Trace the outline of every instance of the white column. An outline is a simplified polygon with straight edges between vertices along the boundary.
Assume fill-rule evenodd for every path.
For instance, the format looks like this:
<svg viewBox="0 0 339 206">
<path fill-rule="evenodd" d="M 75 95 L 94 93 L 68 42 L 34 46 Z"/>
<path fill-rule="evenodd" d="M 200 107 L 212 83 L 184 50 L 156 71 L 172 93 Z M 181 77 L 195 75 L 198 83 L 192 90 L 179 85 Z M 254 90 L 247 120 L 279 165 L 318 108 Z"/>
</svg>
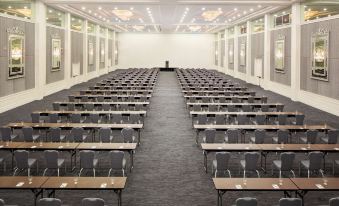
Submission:
<svg viewBox="0 0 339 206">
<path fill-rule="evenodd" d="M 225 37 L 224 35 L 225 41 L 225 61 L 224 65 L 225 65 L 224 73 L 226 74 L 230 73 L 228 71 L 229 67 L 228 69 L 229 63 L 229 48 L 228 39 L 229 37 L 228 30 L 226 27 L 225 32 Z"/>
<path fill-rule="evenodd" d="M 291 26 L 291 79 L 291 91 L 293 92 L 291 95 L 291 99 L 294 100 L 298 100 L 298 94 L 300 90 L 300 71 L 301 45 L 300 41 L 301 35 L 301 8 L 300 3 L 296 3 L 292 5 L 292 12 L 293 20 Z"/>
<path fill-rule="evenodd" d="M 71 75 L 71 28 L 71 17 L 70 13 L 66 13 L 65 16 L 65 42 L 64 49 L 65 67 L 64 78 L 67 83 L 68 87 L 72 86 Z"/>
<path fill-rule="evenodd" d="M 238 78 L 239 76 L 239 70 L 238 72 L 239 66 L 239 49 L 238 44 L 239 40 L 238 42 L 239 27 L 237 26 L 235 26 L 234 29 L 234 55 L 233 53 L 234 57 L 234 77 Z"/>
<path fill-rule="evenodd" d="M 35 87 L 38 91 L 38 96 L 37 98 L 41 99 L 44 95 L 44 90 L 43 92 L 44 87 L 46 84 L 46 8 L 45 4 L 39 1 L 35 2 L 35 11 L 37 11 L 35 15 L 35 22 L 36 20 L 35 29 L 35 82 Z"/>
<path fill-rule="evenodd" d="M 105 32 L 105 69 L 107 74 L 109 71 L 108 55 L 108 41 L 109 43 L 108 38 L 108 34 L 109 36 L 108 31 L 108 30 L 106 27 Z"/>
<path fill-rule="evenodd" d="M 96 44 L 95 53 L 97 54 L 96 57 L 95 63 L 96 67 L 96 76 L 99 76 L 100 72 L 99 73 L 100 69 L 100 26 L 98 25 L 96 25 Z"/>
<path fill-rule="evenodd" d="M 270 15 L 268 14 L 266 14 L 264 18 L 265 23 L 264 38 L 264 77 L 262 83 L 263 87 L 266 88 L 267 88 L 270 81 L 270 72 L 271 54 L 270 49 L 271 45 L 270 28 Z"/>
<path fill-rule="evenodd" d="M 220 31 L 217 35 L 217 43 L 218 59 L 218 71 L 221 71 L 222 70 L 221 65 L 221 33 Z"/>
<path fill-rule="evenodd" d="M 246 80 L 247 82 L 251 81 L 251 70 L 252 66 L 251 62 L 252 58 L 251 53 L 251 36 L 252 32 L 251 23 L 250 21 L 247 21 L 247 27 L 246 44 Z"/>
<path fill-rule="evenodd" d="M 83 43 L 83 71 L 84 69 L 83 74 L 85 78 L 83 79 L 87 80 L 89 79 L 88 74 L 88 28 L 87 30 L 88 26 L 88 21 L 86 20 L 84 20 L 84 31 L 83 36 L 84 34 Z"/>
</svg>

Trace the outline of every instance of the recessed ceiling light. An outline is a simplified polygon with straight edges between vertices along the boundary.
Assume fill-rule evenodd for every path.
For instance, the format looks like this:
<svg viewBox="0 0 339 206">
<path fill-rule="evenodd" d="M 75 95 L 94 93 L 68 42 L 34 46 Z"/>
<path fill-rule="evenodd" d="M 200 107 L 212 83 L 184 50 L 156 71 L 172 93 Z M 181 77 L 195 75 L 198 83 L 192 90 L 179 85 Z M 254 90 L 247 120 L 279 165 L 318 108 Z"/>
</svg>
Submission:
<svg viewBox="0 0 339 206">
<path fill-rule="evenodd" d="M 8 6 L 8 9 L 11 9 L 12 7 L 13 6 Z"/>
<path fill-rule="evenodd" d="M 204 7 L 200 9 L 204 11 L 206 8 Z"/>
<path fill-rule="evenodd" d="M 114 10 L 117 10 L 119 8 L 115 7 L 114 6 Z"/>
<path fill-rule="evenodd" d="M 287 13 L 285 11 L 281 13 L 284 15 Z"/>
<path fill-rule="evenodd" d="M 261 8 L 263 6 L 259 5 L 258 4 L 258 8 Z"/>
<path fill-rule="evenodd" d="M 150 10 L 150 8 L 146 8 L 146 10 Z"/>
<path fill-rule="evenodd" d="M 236 15 L 239 17 L 242 15 L 240 14 Z"/>
<path fill-rule="evenodd" d="M 223 9 L 219 8 L 217 9 L 220 11 Z"/>
<path fill-rule="evenodd" d="M 304 8 L 307 8 L 307 5 L 304 5 Z"/>
<path fill-rule="evenodd" d="M 132 8 L 131 6 L 130 10 L 134 10 L 133 6 Z"/>
<path fill-rule="evenodd" d="M 247 14 L 247 11 L 244 11 L 243 14 Z"/>
<path fill-rule="evenodd" d="M 97 13 L 94 13 L 95 16 L 97 16 Z"/>
<path fill-rule="evenodd" d="M 102 7 L 98 7 L 98 10 L 102 10 Z"/>
<path fill-rule="evenodd" d="M 58 13 L 58 16 L 61 16 L 61 13 Z"/>
<path fill-rule="evenodd" d="M 184 9 L 187 11 L 189 11 L 189 8 L 187 7 Z"/>
<path fill-rule="evenodd" d="M 25 6 L 24 5 L 24 9 L 27 9 L 29 7 Z"/>
<path fill-rule="evenodd" d="M 327 8 L 322 9 L 325 11 L 327 11 Z"/>
<path fill-rule="evenodd" d="M 49 9 L 49 13 L 52 13 L 54 11 L 50 10 Z"/>
<path fill-rule="evenodd" d="M 92 11 L 90 10 L 87 12 L 92 13 Z"/>
<path fill-rule="evenodd" d="M 250 8 L 251 13 L 254 9 L 252 8 Z"/>
<path fill-rule="evenodd" d="M 85 10 L 86 8 L 87 7 L 82 7 L 82 10 Z"/>
</svg>

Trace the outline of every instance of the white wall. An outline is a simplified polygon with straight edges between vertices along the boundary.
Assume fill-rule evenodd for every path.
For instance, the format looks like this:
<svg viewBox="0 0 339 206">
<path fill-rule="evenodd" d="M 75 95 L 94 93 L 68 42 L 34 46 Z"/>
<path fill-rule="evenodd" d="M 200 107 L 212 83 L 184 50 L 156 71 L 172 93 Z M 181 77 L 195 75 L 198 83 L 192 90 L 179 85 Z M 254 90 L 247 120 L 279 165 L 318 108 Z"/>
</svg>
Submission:
<svg viewBox="0 0 339 206">
<path fill-rule="evenodd" d="M 119 64 L 119 68 L 123 69 L 133 67 L 164 67 L 166 59 L 170 61 L 170 67 L 196 67 L 213 68 L 213 44 L 214 36 L 211 34 L 146 34 L 124 33 L 120 33 L 119 38 L 120 46 L 119 55 L 120 53 Z"/>
</svg>

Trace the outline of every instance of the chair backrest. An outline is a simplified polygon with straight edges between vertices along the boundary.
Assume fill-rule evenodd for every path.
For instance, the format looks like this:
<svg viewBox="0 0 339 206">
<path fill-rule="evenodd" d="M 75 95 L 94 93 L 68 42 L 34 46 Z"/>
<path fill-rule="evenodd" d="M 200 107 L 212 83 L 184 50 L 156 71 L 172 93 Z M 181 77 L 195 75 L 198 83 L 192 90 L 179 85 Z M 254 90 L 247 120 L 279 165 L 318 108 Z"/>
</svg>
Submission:
<svg viewBox="0 0 339 206">
<path fill-rule="evenodd" d="M 256 170 L 257 168 L 257 164 L 260 154 L 257 152 L 246 152 L 245 155 L 245 170 Z"/>
<path fill-rule="evenodd" d="M 1 136 L 3 141 L 10 141 L 11 139 L 11 128 L 7 127 L 1 127 Z"/>
<path fill-rule="evenodd" d="M 303 125 L 304 123 L 305 115 L 303 114 L 297 114 L 295 118 L 296 118 L 296 125 Z"/>
<path fill-rule="evenodd" d="M 314 152 L 310 152 L 308 156 L 310 162 L 309 165 L 309 170 L 317 170 L 322 169 L 322 162 L 324 154 L 322 152 L 316 151 Z"/>
<path fill-rule="evenodd" d="M 2 199 L 0 199 L 0 206 L 5 206 L 5 201 Z"/>
<path fill-rule="evenodd" d="M 207 103 L 210 102 L 210 98 L 208 97 L 202 97 L 202 101 L 203 103 Z"/>
<path fill-rule="evenodd" d="M 102 104 L 102 110 L 105 111 L 110 111 L 111 109 L 110 104 Z"/>
<path fill-rule="evenodd" d="M 90 115 L 90 119 L 91 123 L 98 123 L 100 118 L 99 114 L 97 113 L 91 113 Z"/>
<path fill-rule="evenodd" d="M 268 105 L 264 104 L 266 105 L 261 105 L 261 111 L 264 112 L 268 112 L 269 110 L 269 105 Z"/>
<path fill-rule="evenodd" d="M 99 131 L 99 137 L 101 141 L 105 143 L 109 143 L 111 140 L 110 141 L 111 133 L 111 129 L 109 128 L 100 128 Z"/>
<path fill-rule="evenodd" d="M 82 102 L 88 102 L 89 101 L 89 97 L 87 96 L 82 96 L 81 99 Z"/>
<path fill-rule="evenodd" d="M 123 169 L 124 152 L 122 151 L 110 151 L 111 168 L 112 169 L 116 170 Z"/>
<path fill-rule="evenodd" d="M 283 112 L 284 106 L 283 104 L 279 104 L 279 106 L 278 104 L 276 108 L 277 112 Z"/>
<path fill-rule="evenodd" d="M 94 109 L 94 104 L 85 104 L 85 109 L 88 111 L 93 111 Z"/>
<path fill-rule="evenodd" d="M 62 205 L 62 201 L 60 199 L 54 198 L 43 198 L 38 201 L 38 206 L 60 206 Z"/>
<path fill-rule="evenodd" d="M 239 125 L 245 125 L 249 124 L 249 120 L 248 116 L 243 114 L 239 114 L 238 116 L 237 114 L 237 120 Z"/>
<path fill-rule="evenodd" d="M 131 143 L 133 142 L 134 130 L 133 128 L 123 128 L 121 131 L 122 136 L 125 143 Z"/>
<path fill-rule="evenodd" d="M 263 103 L 267 103 L 268 97 L 264 96 L 262 97 L 261 98 L 261 102 Z"/>
<path fill-rule="evenodd" d="M 251 106 L 246 104 L 244 105 L 242 105 L 242 111 L 245 112 L 251 112 L 252 110 Z"/>
<path fill-rule="evenodd" d="M 44 153 L 44 155 L 46 163 L 46 168 L 53 169 L 57 169 L 58 167 L 58 159 L 59 155 L 58 151 L 54 150 L 45 150 Z"/>
<path fill-rule="evenodd" d="M 216 105 L 209 105 L 208 108 L 208 110 L 212 112 L 216 112 L 218 110 L 218 106 Z"/>
<path fill-rule="evenodd" d="M 263 144 L 266 137 L 266 130 L 260 129 L 256 129 L 254 133 L 255 137 L 255 143 L 258 144 Z"/>
<path fill-rule="evenodd" d="M 193 111 L 201 111 L 201 105 L 200 104 L 197 104 L 193 105 Z"/>
<path fill-rule="evenodd" d="M 214 129 L 207 128 L 209 129 L 205 129 L 206 142 L 204 143 L 213 143 L 215 142 L 216 130 Z"/>
<path fill-rule="evenodd" d="M 33 128 L 31 127 L 23 127 L 22 130 L 23 136 L 25 141 L 33 141 Z"/>
<path fill-rule="evenodd" d="M 227 111 L 230 112 L 237 112 L 237 109 L 235 105 L 228 105 L 227 107 Z"/>
<path fill-rule="evenodd" d="M 278 130 L 277 134 L 278 140 L 277 144 L 278 143 L 286 143 L 284 144 L 288 143 L 289 133 L 289 131 L 287 130 Z"/>
<path fill-rule="evenodd" d="M 71 132 L 71 136 L 72 136 L 74 141 L 78 142 L 82 142 L 83 140 L 83 135 L 84 129 L 80 127 L 76 127 L 72 128 Z"/>
<path fill-rule="evenodd" d="M 104 96 L 98 96 L 97 99 L 98 102 L 104 102 L 105 98 L 104 100 Z"/>
<path fill-rule="evenodd" d="M 49 135 L 51 139 L 52 142 L 59 142 L 62 140 L 60 139 L 61 133 L 61 128 L 55 127 L 53 127 L 49 129 Z"/>
<path fill-rule="evenodd" d="M 122 119 L 122 114 L 120 113 L 118 114 L 113 114 L 112 117 L 112 121 L 113 123 L 117 123 L 117 124 L 121 123 Z"/>
<path fill-rule="evenodd" d="M 71 122 L 74 123 L 80 123 L 81 121 L 81 115 L 78 113 L 75 113 L 71 114 Z"/>
<path fill-rule="evenodd" d="M 231 156 L 232 155 L 228 152 L 217 152 L 215 155 L 215 156 L 217 163 L 217 170 L 226 170 L 230 167 L 228 167 L 229 160 Z"/>
<path fill-rule="evenodd" d="M 239 103 L 240 101 L 241 100 L 237 97 L 232 97 L 231 99 L 232 103 Z"/>
<path fill-rule="evenodd" d="M 105 205 L 105 201 L 103 199 L 99 198 L 84 198 L 82 201 L 81 206 L 103 206 Z"/>
<path fill-rule="evenodd" d="M 329 201 L 329 206 L 338 206 L 339 204 L 339 197 L 334 197 L 336 198 L 331 198 Z"/>
<path fill-rule="evenodd" d="M 327 136 L 328 134 L 328 144 L 336 144 L 337 142 L 338 134 L 338 130 L 329 130 Z"/>
<path fill-rule="evenodd" d="M 256 122 L 258 125 L 262 125 L 266 124 L 266 115 L 261 114 L 257 114 L 255 118 Z"/>
<path fill-rule="evenodd" d="M 238 198 L 236 201 L 236 206 L 257 206 L 257 199 L 255 198 L 245 197 L 247 198 Z"/>
<path fill-rule="evenodd" d="M 59 118 L 57 113 L 51 113 L 47 116 L 49 117 L 49 122 L 52 123 L 57 123 L 57 122 Z"/>
<path fill-rule="evenodd" d="M 116 102 L 118 101 L 118 97 L 116 96 L 111 96 L 111 101 Z"/>
<path fill-rule="evenodd" d="M 220 125 L 225 124 L 225 116 L 223 115 L 216 115 L 215 117 L 215 121 L 217 125 Z"/>
<path fill-rule="evenodd" d="M 287 121 L 287 115 L 285 114 L 282 114 L 278 115 L 278 124 L 281 125 L 286 125 Z"/>
<path fill-rule="evenodd" d="M 307 132 L 306 130 L 306 135 L 307 141 L 308 143 L 315 144 L 316 142 L 317 137 L 318 133 L 318 131 L 316 130 L 308 130 Z"/>
<path fill-rule="evenodd" d="M 31 113 L 31 117 L 32 123 L 39 123 L 40 121 L 40 114 L 38 113 Z"/>
<path fill-rule="evenodd" d="M 254 97 L 248 97 L 247 102 L 250 103 L 254 103 Z"/>
<path fill-rule="evenodd" d="M 299 198 L 281 198 L 279 201 L 279 206 L 302 206 L 302 200 Z"/>
<path fill-rule="evenodd" d="M 130 114 L 129 120 L 131 124 L 139 124 L 140 120 L 140 115 L 138 114 Z"/>
<path fill-rule="evenodd" d="M 281 166 L 281 170 L 284 171 L 288 171 L 292 169 L 293 167 L 293 165 L 295 157 L 295 153 L 291 152 L 284 152 L 280 154 Z"/>
<path fill-rule="evenodd" d="M 80 152 L 80 162 L 81 168 L 88 169 L 92 169 L 93 167 L 93 162 L 95 154 L 95 152 L 90 150 L 83 150 L 81 151 Z"/>
<path fill-rule="evenodd" d="M 228 129 L 226 132 L 228 139 L 228 143 L 238 143 L 239 134 L 239 130 L 237 129 Z"/>
<path fill-rule="evenodd" d="M 70 111 L 74 111 L 75 109 L 75 104 L 71 103 L 67 104 L 67 110 Z"/>
<path fill-rule="evenodd" d="M 128 110 L 128 105 L 126 104 L 120 104 L 122 105 L 118 105 L 120 106 L 120 110 L 124 111 Z"/>
<path fill-rule="evenodd" d="M 207 115 L 205 114 L 199 114 L 198 117 L 198 124 L 207 124 Z"/>
<path fill-rule="evenodd" d="M 17 150 L 14 152 L 15 162 L 16 160 L 16 165 L 18 169 L 24 169 L 28 168 L 28 164 L 29 152 L 25 150 Z"/>
<path fill-rule="evenodd" d="M 220 97 L 219 100 L 220 103 L 225 103 L 226 102 L 226 98 L 224 97 Z"/>
</svg>

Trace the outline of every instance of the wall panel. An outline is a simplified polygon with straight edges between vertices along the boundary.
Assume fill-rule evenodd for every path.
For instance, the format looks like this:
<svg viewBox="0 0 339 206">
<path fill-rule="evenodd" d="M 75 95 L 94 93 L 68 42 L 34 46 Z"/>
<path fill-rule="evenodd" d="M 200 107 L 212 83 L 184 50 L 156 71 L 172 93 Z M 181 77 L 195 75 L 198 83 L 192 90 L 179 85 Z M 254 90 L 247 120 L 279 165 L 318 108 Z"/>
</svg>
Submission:
<svg viewBox="0 0 339 206">
<path fill-rule="evenodd" d="M 228 62 L 228 69 L 233 70 L 234 70 L 234 54 L 235 56 L 234 51 L 234 38 L 230 38 L 232 39 L 228 39 L 228 50 L 226 56 L 227 54 Z M 229 55 L 230 49 L 231 48 L 233 48 L 233 63 L 230 63 L 230 58 L 229 60 L 230 53 Z"/>
<path fill-rule="evenodd" d="M 100 65 L 99 63 L 99 69 L 104 69 L 105 67 L 105 62 L 101 62 L 100 55 L 99 56 L 99 61 Z M 105 40 L 105 38 L 100 38 L 99 50 L 99 54 L 101 51 L 101 47 L 103 41 L 105 46 L 106 47 Z M 105 48 L 105 53 L 106 51 L 106 50 Z"/>
<path fill-rule="evenodd" d="M 91 41 L 93 44 L 94 51 L 93 55 L 93 59 L 94 61 L 92 65 L 89 65 L 89 62 L 87 62 L 88 66 L 88 72 L 92 72 L 96 70 L 96 61 L 97 55 L 95 51 L 96 51 L 96 36 L 88 35 L 88 41 Z M 87 41 L 87 45 L 88 47 L 88 43 Z"/>
<path fill-rule="evenodd" d="M 254 68 L 255 66 L 255 59 L 257 58 L 261 58 L 263 63 L 264 63 L 264 33 L 257 33 L 251 35 L 251 76 L 254 76 L 255 74 Z M 264 78 L 264 67 L 262 67 L 262 78 Z"/>
<path fill-rule="evenodd" d="M 238 62 L 239 66 L 238 67 L 238 71 L 242 73 L 246 73 L 246 65 L 241 65 L 240 64 L 240 58 L 241 60 L 240 54 L 240 50 L 241 44 L 245 42 L 245 45 L 247 45 L 246 40 L 247 42 L 246 36 L 241 36 L 243 37 L 238 37 Z M 245 58 L 245 64 L 246 64 L 246 60 L 247 56 Z M 246 54 L 246 49 L 245 51 L 245 56 Z"/>
<path fill-rule="evenodd" d="M 80 64 L 80 75 L 84 74 L 83 73 L 83 34 L 81 33 L 72 31 L 71 34 L 71 61 L 72 65 L 75 64 Z M 72 76 L 72 71 L 71 74 Z"/>
</svg>

